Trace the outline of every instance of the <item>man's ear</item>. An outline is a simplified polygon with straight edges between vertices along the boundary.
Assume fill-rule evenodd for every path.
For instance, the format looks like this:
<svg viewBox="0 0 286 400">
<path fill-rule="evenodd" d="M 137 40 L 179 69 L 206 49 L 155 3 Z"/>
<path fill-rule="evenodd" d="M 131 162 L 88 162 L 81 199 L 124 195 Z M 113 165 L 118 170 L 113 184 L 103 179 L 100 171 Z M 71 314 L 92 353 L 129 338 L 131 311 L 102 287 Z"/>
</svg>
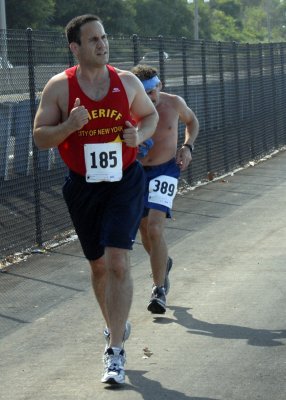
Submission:
<svg viewBox="0 0 286 400">
<path fill-rule="evenodd" d="M 71 42 L 73 43 L 70 43 L 69 47 L 72 53 L 76 55 L 77 55 L 78 50 L 78 46 L 80 46 L 75 42 Z"/>
</svg>

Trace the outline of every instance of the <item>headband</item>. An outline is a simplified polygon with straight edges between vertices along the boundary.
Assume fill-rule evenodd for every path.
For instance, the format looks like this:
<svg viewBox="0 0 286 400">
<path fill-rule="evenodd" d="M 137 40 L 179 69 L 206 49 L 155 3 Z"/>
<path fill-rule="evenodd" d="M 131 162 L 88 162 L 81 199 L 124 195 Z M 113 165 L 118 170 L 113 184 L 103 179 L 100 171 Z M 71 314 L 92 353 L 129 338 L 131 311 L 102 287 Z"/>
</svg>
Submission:
<svg viewBox="0 0 286 400">
<path fill-rule="evenodd" d="M 157 75 L 156 74 L 153 78 L 146 80 L 144 80 L 142 81 L 145 91 L 148 91 L 154 89 L 159 82 L 160 84 L 160 81 Z"/>
</svg>

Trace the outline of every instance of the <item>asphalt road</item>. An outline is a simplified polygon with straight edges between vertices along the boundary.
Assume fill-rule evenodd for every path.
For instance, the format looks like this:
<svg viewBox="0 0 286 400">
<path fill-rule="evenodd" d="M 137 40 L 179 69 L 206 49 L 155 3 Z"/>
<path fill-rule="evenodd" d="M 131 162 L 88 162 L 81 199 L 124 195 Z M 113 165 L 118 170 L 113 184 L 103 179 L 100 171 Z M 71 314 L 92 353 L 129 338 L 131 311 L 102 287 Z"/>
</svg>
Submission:
<svg viewBox="0 0 286 400">
<path fill-rule="evenodd" d="M 134 300 L 131 311 L 132 335 L 126 344 L 127 360 L 127 383 L 121 388 L 110 388 L 100 382 L 104 344 L 102 332 L 104 324 L 90 286 L 88 265 L 82 254 L 77 240 L 47 253 L 34 255 L 24 262 L 11 266 L 0 278 L 0 400 L 138 400 L 286 400 L 286 320 L 285 316 L 286 284 L 285 266 L 286 254 L 286 153 L 282 152 L 266 161 L 176 196 L 173 219 L 167 223 L 167 239 L 174 266 L 170 274 L 171 288 L 168 297 L 168 310 L 164 316 L 153 316 L 146 310 L 151 290 L 150 268 L 139 238 L 132 253 L 132 272 L 134 280 Z"/>
</svg>

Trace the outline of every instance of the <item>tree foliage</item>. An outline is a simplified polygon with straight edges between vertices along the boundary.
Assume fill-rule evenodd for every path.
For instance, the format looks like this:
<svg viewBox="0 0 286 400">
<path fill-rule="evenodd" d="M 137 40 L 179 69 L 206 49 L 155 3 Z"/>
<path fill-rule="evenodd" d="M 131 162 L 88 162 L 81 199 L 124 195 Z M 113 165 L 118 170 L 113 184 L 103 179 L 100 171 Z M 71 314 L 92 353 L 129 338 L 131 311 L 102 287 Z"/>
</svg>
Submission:
<svg viewBox="0 0 286 400">
<path fill-rule="evenodd" d="M 52 19 L 55 13 L 56 0 L 10 0 L 8 1 L 6 0 L 6 13 L 7 27 L 13 29 L 25 29 L 29 27 L 36 29 L 47 29 L 51 27 Z"/>
<path fill-rule="evenodd" d="M 53 23 L 54 25 L 65 26 L 69 20 L 78 15 L 90 13 L 98 15 L 103 20 L 106 31 L 113 34 L 129 34 L 134 33 L 137 28 L 136 24 L 134 22 L 136 12 L 130 1 L 114 0 L 90 0 L 56 0 L 56 12 Z"/>
<path fill-rule="evenodd" d="M 178 37 L 184 36 L 190 38 L 194 37 L 194 4 L 187 0 L 53 0 L 6 0 L 7 27 L 13 29 L 24 29 L 28 27 L 39 29 L 62 30 L 70 19 L 77 15 L 88 13 L 95 13 L 103 20 L 106 31 L 114 35 L 130 35 L 135 33 L 141 36 L 155 36 L 160 35 Z M 199 35 L 200 39 L 243 42 L 286 41 L 286 0 L 211 0 L 205 4 L 203 0 L 197 0 L 199 5 Z"/>
<path fill-rule="evenodd" d="M 175 1 L 173 0 L 135 0 L 132 2 L 136 12 L 135 21 L 138 28 L 136 33 L 140 35 L 147 36 L 161 35 L 168 36 L 190 36 L 190 31 L 193 25 L 193 15 L 191 10 L 186 1 L 180 0 Z"/>
</svg>

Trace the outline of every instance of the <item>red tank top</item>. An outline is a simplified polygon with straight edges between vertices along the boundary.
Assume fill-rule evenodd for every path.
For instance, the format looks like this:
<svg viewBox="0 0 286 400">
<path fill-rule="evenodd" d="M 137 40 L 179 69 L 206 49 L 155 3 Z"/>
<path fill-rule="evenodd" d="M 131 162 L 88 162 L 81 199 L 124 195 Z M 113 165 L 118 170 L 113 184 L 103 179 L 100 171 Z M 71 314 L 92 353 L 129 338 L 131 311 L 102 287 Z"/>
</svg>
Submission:
<svg viewBox="0 0 286 400">
<path fill-rule="evenodd" d="M 89 98 L 81 89 L 78 83 L 76 75 L 77 66 L 71 67 L 65 71 L 68 79 L 69 91 L 69 99 L 68 114 L 73 107 L 76 97 L 80 98 L 81 104 L 85 106 L 89 113 L 89 122 L 79 130 L 74 132 L 65 140 L 58 147 L 61 156 L 66 165 L 73 171 L 84 176 L 86 171 L 84 156 L 84 145 L 90 143 L 106 143 L 121 139 L 126 120 L 134 123 L 130 114 L 128 99 L 123 85 L 120 78 L 115 70 L 112 66 L 107 65 L 110 77 L 110 86 L 107 94 L 101 101 L 95 101 Z M 123 141 L 122 145 L 123 169 L 126 169 L 131 163 L 135 161 L 137 154 L 137 148 L 127 147 Z"/>
</svg>

